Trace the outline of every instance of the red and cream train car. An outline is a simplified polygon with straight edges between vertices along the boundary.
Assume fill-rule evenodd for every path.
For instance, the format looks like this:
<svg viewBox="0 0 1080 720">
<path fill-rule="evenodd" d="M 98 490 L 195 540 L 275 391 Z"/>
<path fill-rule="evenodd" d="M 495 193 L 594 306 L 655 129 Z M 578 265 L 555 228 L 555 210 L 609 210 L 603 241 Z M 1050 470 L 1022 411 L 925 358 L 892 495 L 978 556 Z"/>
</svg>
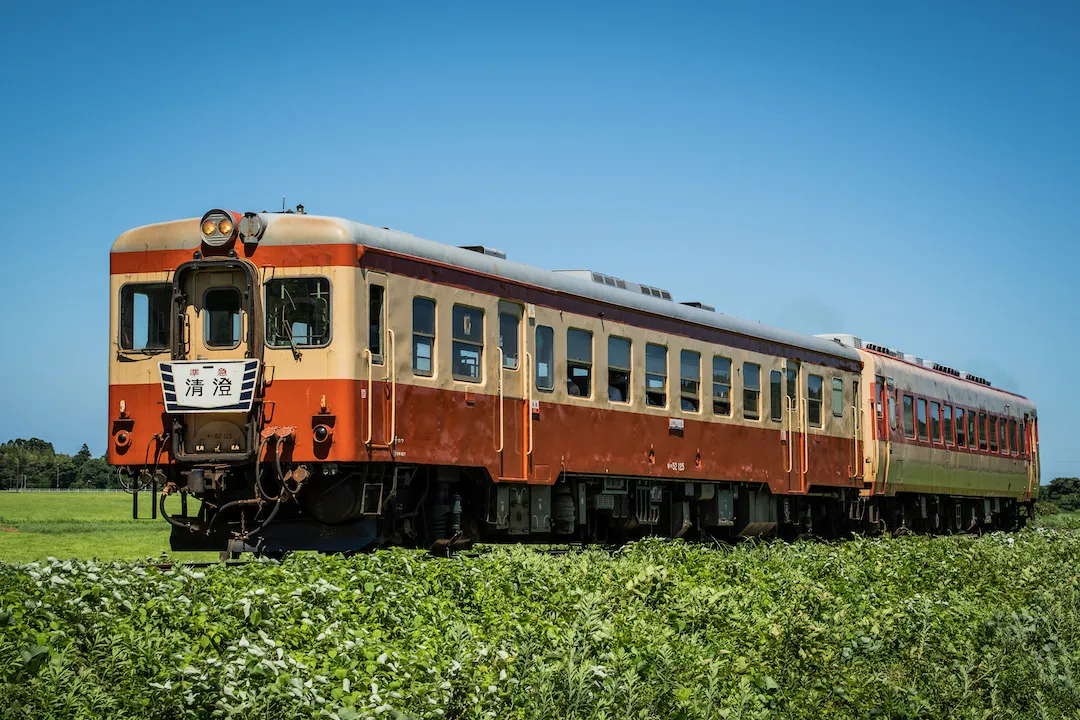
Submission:
<svg viewBox="0 0 1080 720">
<path fill-rule="evenodd" d="M 587 271 L 548 272 L 508 261 L 494 250 L 445 246 L 396 231 L 301 213 L 236 213 L 215 209 L 203 217 L 142 227 L 118 237 L 111 254 L 110 461 L 141 485 L 162 484 L 161 511 L 174 526 L 173 547 L 280 552 L 295 549 L 352 550 L 389 543 L 435 546 L 516 539 L 614 542 L 644 534 L 681 536 L 821 532 L 881 526 L 938 528 L 1011 526 L 1038 483 L 1033 405 L 1016 396 L 873 353 L 855 341 L 808 336 L 738 320 L 697 303 L 677 304 L 666 291 Z M 944 420 L 909 439 L 874 412 L 907 387 L 914 402 L 924 401 L 1002 419 L 1010 451 L 1004 454 L 932 441 Z M 960 524 L 934 516 L 960 507 Z"/>
</svg>

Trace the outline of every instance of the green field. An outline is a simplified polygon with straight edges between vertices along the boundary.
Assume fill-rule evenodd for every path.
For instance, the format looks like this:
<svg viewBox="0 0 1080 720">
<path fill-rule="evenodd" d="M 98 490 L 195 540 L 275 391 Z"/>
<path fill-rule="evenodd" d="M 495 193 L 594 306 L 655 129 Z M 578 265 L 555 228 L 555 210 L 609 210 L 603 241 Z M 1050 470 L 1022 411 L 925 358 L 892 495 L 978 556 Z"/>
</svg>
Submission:
<svg viewBox="0 0 1080 720">
<path fill-rule="evenodd" d="M 131 495 L 124 493 L 28 493 L 0 492 L 0 560 L 11 562 L 25 562 L 53 557 L 64 559 L 142 560 L 148 557 L 159 557 L 167 551 L 171 557 L 186 560 L 212 560 L 218 558 L 216 553 L 170 553 L 169 548 L 169 525 L 162 519 L 132 520 Z M 140 515 L 149 515 L 151 502 L 156 500 L 149 492 L 140 495 Z"/>
</svg>

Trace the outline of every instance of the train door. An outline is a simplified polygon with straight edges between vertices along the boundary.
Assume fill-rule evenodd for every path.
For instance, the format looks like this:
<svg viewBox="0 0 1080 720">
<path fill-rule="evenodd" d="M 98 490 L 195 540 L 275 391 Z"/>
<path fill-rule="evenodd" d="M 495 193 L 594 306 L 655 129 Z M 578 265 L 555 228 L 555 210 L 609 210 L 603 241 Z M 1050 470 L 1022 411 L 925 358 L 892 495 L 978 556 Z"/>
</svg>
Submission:
<svg viewBox="0 0 1080 720">
<path fill-rule="evenodd" d="M 174 452 L 179 459 L 215 461 L 245 459 L 254 451 L 258 408 L 254 403 L 263 348 L 263 338 L 257 274 L 253 266 L 244 260 L 196 260 L 181 265 L 174 274 L 173 287 L 174 335 L 172 345 L 172 362 L 160 363 L 166 411 L 174 416 L 173 433 Z"/>
<path fill-rule="evenodd" d="M 526 351 L 522 305 L 508 301 L 500 301 L 498 311 L 498 341 L 497 354 L 498 370 L 495 444 L 499 457 L 499 480 L 526 482 L 529 476 L 529 456 L 531 452 L 530 413 L 530 394 L 531 354 Z"/>
<path fill-rule="evenodd" d="M 393 448 L 396 443 L 397 415 L 396 399 L 397 381 L 397 346 L 394 331 L 388 327 L 389 290 L 386 276 L 380 273 L 368 273 L 366 277 L 367 285 L 367 345 L 362 352 L 366 374 L 366 382 L 361 391 L 365 414 L 363 421 L 365 445 L 370 453 L 389 452 L 393 457 Z"/>
<path fill-rule="evenodd" d="M 799 361 L 787 360 L 784 367 L 785 382 L 783 435 L 786 439 L 785 471 L 788 477 L 788 489 L 792 492 L 805 492 L 805 474 L 807 449 L 803 408 L 805 403 L 800 401 L 801 367 Z"/>
</svg>

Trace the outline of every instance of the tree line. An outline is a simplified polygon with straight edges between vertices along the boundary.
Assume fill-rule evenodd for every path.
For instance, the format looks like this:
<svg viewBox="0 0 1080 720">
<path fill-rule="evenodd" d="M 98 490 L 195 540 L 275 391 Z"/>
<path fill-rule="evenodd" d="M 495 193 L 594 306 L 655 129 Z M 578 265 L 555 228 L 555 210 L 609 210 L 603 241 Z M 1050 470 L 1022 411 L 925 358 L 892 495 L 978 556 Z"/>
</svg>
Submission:
<svg viewBox="0 0 1080 720">
<path fill-rule="evenodd" d="M 57 452 L 51 443 L 37 438 L 24 439 L 20 438 L 0 443 L 0 489 L 33 488 L 48 488 L 99 489 L 120 487 L 115 471 L 108 465 L 105 456 L 93 457 L 87 445 L 83 444 L 80 450 L 73 455 Z"/>
<path fill-rule="evenodd" d="M 1065 511 L 1080 511 L 1080 478 L 1072 477 L 1059 477 L 1052 480 L 1050 484 L 1040 489 L 1039 502 L 1044 503 L 1051 503 L 1058 509 Z"/>
</svg>

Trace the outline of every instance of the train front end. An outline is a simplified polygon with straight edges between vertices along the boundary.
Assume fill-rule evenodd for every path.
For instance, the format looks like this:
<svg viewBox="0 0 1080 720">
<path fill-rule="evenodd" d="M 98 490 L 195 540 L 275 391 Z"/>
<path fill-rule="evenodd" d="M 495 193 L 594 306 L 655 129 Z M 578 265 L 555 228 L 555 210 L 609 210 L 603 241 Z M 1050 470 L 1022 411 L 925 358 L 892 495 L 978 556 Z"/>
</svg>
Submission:
<svg viewBox="0 0 1080 720">
<path fill-rule="evenodd" d="M 346 312 L 337 319 L 333 300 L 349 303 L 358 271 L 358 248 L 337 221 L 294 213 L 254 214 L 215 209 L 200 218 L 148 226 L 125 233 L 114 244 L 111 259 L 111 331 L 108 459 L 134 493 L 152 491 L 153 511 L 171 522 L 173 550 L 255 551 L 271 555 L 297 548 L 343 551 L 366 548 L 376 535 L 375 513 L 363 513 L 363 484 L 334 482 L 338 463 L 357 460 L 363 448 L 354 447 L 358 387 L 356 381 L 355 324 Z"/>
</svg>

